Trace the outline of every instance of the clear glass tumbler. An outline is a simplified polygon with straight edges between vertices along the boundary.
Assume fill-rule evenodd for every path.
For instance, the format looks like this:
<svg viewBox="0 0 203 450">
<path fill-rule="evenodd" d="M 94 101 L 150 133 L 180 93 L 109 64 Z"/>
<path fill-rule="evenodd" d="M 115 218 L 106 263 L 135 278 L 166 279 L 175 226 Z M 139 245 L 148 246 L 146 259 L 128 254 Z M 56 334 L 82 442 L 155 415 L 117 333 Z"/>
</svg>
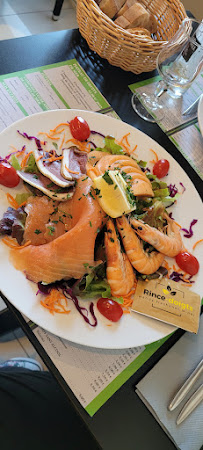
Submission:
<svg viewBox="0 0 203 450">
<path fill-rule="evenodd" d="M 187 18 L 184 19 L 179 28 L 171 40 L 166 43 L 160 52 L 157 58 L 157 68 L 161 79 L 156 86 L 155 91 L 152 95 L 142 94 L 143 104 L 142 104 L 134 93 L 132 97 L 132 106 L 139 116 L 148 121 L 155 122 L 154 118 L 148 113 L 147 108 L 154 113 L 159 121 L 163 116 L 162 105 L 159 104 L 159 97 L 166 91 L 172 98 L 177 98 L 183 95 L 185 91 L 189 88 L 194 80 L 203 68 L 203 21 L 201 22 L 194 19 Z"/>
</svg>

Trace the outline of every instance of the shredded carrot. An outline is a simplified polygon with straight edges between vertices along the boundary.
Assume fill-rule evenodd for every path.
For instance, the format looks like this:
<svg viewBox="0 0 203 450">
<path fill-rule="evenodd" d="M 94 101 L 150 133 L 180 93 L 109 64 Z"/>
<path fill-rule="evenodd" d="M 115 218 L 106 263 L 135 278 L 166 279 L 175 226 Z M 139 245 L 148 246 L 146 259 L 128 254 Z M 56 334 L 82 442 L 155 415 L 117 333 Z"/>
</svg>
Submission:
<svg viewBox="0 0 203 450">
<path fill-rule="evenodd" d="M 124 298 L 124 302 L 123 305 L 125 308 L 128 307 L 132 306 L 133 301 L 132 297 L 131 299 L 126 298 L 128 299 Z"/>
<path fill-rule="evenodd" d="M 132 306 L 133 300 L 132 295 L 135 293 L 137 284 L 135 284 L 131 291 L 127 294 L 124 296 L 123 297 L 123 304 L 120 305 L 123 307 L 123 311 L 125 314 L 131 312 L 128 309 Z"/>
<path fill-rule="evenodd" d="M 42 157 L 43 159 L 43 155 L 40 155 L 36 160 L 37 163 Z"/>
<path fill-rule="evenodd" d="M 135 293 L 136 287 L 135 285 L 132 290 L 126 295 L 125 294 L 125 298 L 128 298 Z"/>
<path fill-rule="evenodd" d="M 78 174 L 81 172 L 74 171 L 70 169 L 65 165 L 66 170 L 71 173 L 74 174 Z"/>
<path fill-rule="evenodd" d="M 27 203 L 27 201 L 22 202 L 18 207 L 19 207 L 19 208 L 26 205 Z"/>
<path fill-rule="evenodd" d="M 22 156 L 22 155 L 25 151 L 25 148 L 21 149 L 23 150 L 18 150 L 17 148 L 12 145 L 9 146 L 14 150 L 10 153 L 15 153 L 16 158 L 17 157 Z"/>
<path fill-rule="evenodd" d="M 64 130 L 64 128 L 58 131 L 54 131 L 50 130 L 49 134 L 51 135 L 49 136 L 54 136 L 56 134 L 61 134 Z"/>
<path fill-rule="evenodd" d="M 125 140 L 128 146 L 129 147 L 130 147 L 129 140 L 128 142 L 128 137 L 130 134 L 130 132 L 126 134 L 122 137 L 122 141 Z"/>
<path fill-rule="evenodd" d="M 32 151 L 29 152 L 29 153 L 25 155 L 25 156 L 21 162 L 21 168 L 24 168 L 26 165 L 27 161 L 29 157 L 32 153 Z"/>
<path fill-rule="evenodd" d="M 19 152 L 19 151 L 15 146 L 11 145 L 10 146 L 13 150 L 15 152 Z"/>
<path fill-rule="evenodd" d="M 48 158 L 44 158 L 43 161 L 45 162 L 46 161 L 53 162 L 58 160 L 62 160 L 63 156 L 59 156 L 57 157 L 53 155 L 54 156 L 52 156 Z"/>
<path fill-rule="evenodd" d="M 158 159 L 159 159 L 157 154 L 154 150 L 150 149 L 151 153 L 152 151 L 156 158 L 155 162 L 154 160 L 152 161 L 149 162 L 153 162 L 153 163 L 158 161 Z"/>
<path fill-rule="evenodd" d="M 15 248 L 17 246 L 16 242 L 12 239 L 6 236 L 7 237 L 2 238 L 2 239 L 1 241 L 6 245 L 11 248 Z"/>
<path fill-rule="evenodd" d="M 27 241 L 25 244 L 21 246 L 16 243 L 13 239 L 6 236 L 6 237 L 2 239 L 2 242 L 9 247 L 13 249 L 18 250 L 26 247 L 30 245 L 31 243 L 31 241 Z"/>
<path fill-rule="evenodd" d="M 65 143 L 73 142 L 78 147 L 80 151 L 84 151 L 88 153 L 89 153 L 91 148 L 91 144 L 89 143 L 77 141 L 79 140 L 72 138 L 70 139 L 68 139 Z"/>
<path fill-rule="evenodd" d="M 54 314 L 55 312 L 63 314 L 69 314 L 70 312 L 70 310 L 66 309 L 62 302 L 62 300 L 65 300 L 66 307 L 67 305 L 67 300 L 63 294 L 61 293 L 56 289 L 52 289 L 50 293 L 46 296 L 45 300 L 41 300 L 40 304 L 49 310 L 51 314 Z"/>
<path fill-rule="evenodd" d="M 179 268 L 174 265 L 172 267 L 173 271 L 180 272 L 182 272 L 180 268 Z"/>
<path fill-rule="evenodd" d="M 203 239 L 199 239 L 201 240 L 196 241 L 192 248 L 193 248 L 193 251 L 195 249 L 197 245 L 201 242 L 203 242 Z"/>
<path fill-rule="evenodd" d="M 24 245 L 20 246 L 20 245 L 15 247 L 15 250 L 19 250 L 28 246 L 31 245 L 31 241 L 29 239 Z"/>
<path fill-rule="evenodd" d="M 124 149 L 125 149 L 128 154 L 130 153 L 130 150 L 128 146 L 122 142 L 122 144 L 121 144 Z"/>
<path fill-rule="evenodd" d="M 61 138 L 59 137 L 54 137 L 49 134 L 45 132 L 39 132 L 38 135 L 43 134 L 44 134 L 49 138 L 53 140 L 58 140 Z"/>
<path fill-rule="evenodd" d="M 128 153 L 130 155 L 136 150 L 137 146 L 136 144 L 133 149 L 130 148 L 130 144 L 128 139 L 128 135 L 129 137 L 130 133 L 128 133 L 124 135 L 118 142 L 116 141 L 117 144 L 122 146 L 125 150 L 127 154 Z"/>
<path fill-rule="evenodd" d="M 9 193 L 6 194 L 8 202 L 14 209 L 18 209 L 19 207 L 19 205 L 12 195 Z"/>
<path fill-rule="evenodd" d="M 112 326 L 112 324 L 105 324 L 108 326 Z"/>
<path fill-rule="evenodd" d="M 60 149 L 62 149 L 65 139 L 65 132 L 64 134 L 60 145 Z"/>
<path fill-rule="evenodd" d="M 134 152 L 137 148 L 137 143 L 134 148 L 133 147 L 132 152 Z"/>
<path fill-rule="evenodd" d="M 185 276 L 185 274 L 182 279 L 184 282 L 189 283 L 190 283 L 190 280 L 186 279 Z"/>
<path fill-rule="evenodd" d="M 63 123 L 63 122 L 59 124 L 55 127 L 55 128 L 50 130 L 50 133 L 56 133 L 56 130 L 61 126 L 69 126 L 69 124 L 67 123 Z"/>
<path fill-rule="evenodd" d="M 178 222 L 174 221 L 175 224 L 181 228 L 181 226 Z"/>
<path fill-rule="evenodd" d="M 87 162 L 86 169 L 87 176 L 93 180 L 94 178 L 98 176 L 96 169 L 97 168 L 92 166 L 88 163 Z"/>
</svg>

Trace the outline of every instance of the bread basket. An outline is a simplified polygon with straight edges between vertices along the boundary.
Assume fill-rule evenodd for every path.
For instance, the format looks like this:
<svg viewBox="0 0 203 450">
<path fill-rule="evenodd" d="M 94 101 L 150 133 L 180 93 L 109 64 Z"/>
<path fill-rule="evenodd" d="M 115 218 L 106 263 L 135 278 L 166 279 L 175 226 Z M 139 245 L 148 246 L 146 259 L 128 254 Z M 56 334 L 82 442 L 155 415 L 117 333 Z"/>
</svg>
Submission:
<svg viewBox="0 0 203 450">
<path fill-rule="evenodd" d="M 87 42 L 91 50 L 95 51 L 102 58 L 107 59 L 110 64 L 121 68 L 126 71 L 130 71 L 136 74 L 152 71 L 156 68 L 156 59 L 158 54 L 168 40 L 174 35 L 182 21 L 187 15 L 183 5 L 179 0 L 142 0 L 140 3 L 151 13 L 155 15 L 157 22 L 157 32 L 153 35 L 153 39 L 146 34 L 141 30 L 132 32 L 124 29 L 117 25 L 105 14 L 100 9 L 94 0 L 77 0 L 77 20 L 80 32 Z"/>
</svg>

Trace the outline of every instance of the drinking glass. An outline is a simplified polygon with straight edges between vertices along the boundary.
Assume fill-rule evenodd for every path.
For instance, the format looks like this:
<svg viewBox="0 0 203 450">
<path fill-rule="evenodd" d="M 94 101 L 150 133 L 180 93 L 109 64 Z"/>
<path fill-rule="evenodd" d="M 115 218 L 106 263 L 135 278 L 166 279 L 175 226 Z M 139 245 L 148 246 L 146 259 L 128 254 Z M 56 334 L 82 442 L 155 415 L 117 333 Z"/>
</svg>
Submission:
<svg viewBox="0 0 203 450">
<path fill-rule="evenodd" d="M 149 113 L 147 109 L 151 110 L 159 121 L 164 116 L 163 107 L 159 102 L 159 97 L 166 91 L 172 98 L 177 98 L 183 95 L 185 91 L 189 88 L 194 80 L 201 71 L 203 67 L 203 21 L 201 22 L 194 19 L 186 18 L 182 22 L 179 28 L 173 37 L 164 46 L 158 55 L 157 60 L 157 67 L 161 80 L 157 83 L 154 94 L 148 95 L 143 92 L 142 97 L 143 105 L 134 93 L 132 97 L 132 106 L 139 116 L 150 122 L 155 122 L 154 118 Z"/>
</svg>

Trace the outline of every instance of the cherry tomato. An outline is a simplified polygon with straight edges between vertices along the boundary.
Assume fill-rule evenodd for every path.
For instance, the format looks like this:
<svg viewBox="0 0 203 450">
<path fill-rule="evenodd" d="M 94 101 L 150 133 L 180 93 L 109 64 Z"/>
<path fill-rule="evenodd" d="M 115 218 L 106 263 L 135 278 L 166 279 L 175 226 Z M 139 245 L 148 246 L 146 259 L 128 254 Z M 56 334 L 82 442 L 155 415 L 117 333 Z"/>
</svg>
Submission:
<svg viewBox="0 0 203 450">
<path fill-rule="evenodd" d="M 17 173 L 16 170 L 8 163 L 3 161 L 1 162 L 0 163 L 0 184 L 10 188 L 17 186 L 20 180 L 20 178 Z"/>
<path fill-rule="evenodd" d="M 176 257 L 176 262 L 179 267 L 187 273 L 191 275 L 196 275 L 199 269 L 199 263 L 196 257 L 186 251 L 183 252 L 179 253 Z"/>
<path fill-rule="evenodd" d="M 169 168 L 170 166 L 168 160 L 163 159 L 159 159 L 154 165 L 153 170 L 153 174 L 157 176 L 158 179 L 162 178 L 168 174 Z"/>
<path fill-rule="evenodd" d="M 121 306 L 115 301 L 111 299 L 107 298 L 100 298 L 97 302 L 97 307 L 100 313 L 108 319 L 112 321 L 112 322 L 116 322 L 120 319 L 123 314 L 123 310 Z"/>
<path fill-rule="evenodd" d="M 90 135 L 90 130 L 89 126 L 85 120 L 83 118 L 76 116 L 75 118 L 70 121 L 70 129 L 72 136 L 76 139 L 80 141 L 85 141 Z"/>
</svg>

